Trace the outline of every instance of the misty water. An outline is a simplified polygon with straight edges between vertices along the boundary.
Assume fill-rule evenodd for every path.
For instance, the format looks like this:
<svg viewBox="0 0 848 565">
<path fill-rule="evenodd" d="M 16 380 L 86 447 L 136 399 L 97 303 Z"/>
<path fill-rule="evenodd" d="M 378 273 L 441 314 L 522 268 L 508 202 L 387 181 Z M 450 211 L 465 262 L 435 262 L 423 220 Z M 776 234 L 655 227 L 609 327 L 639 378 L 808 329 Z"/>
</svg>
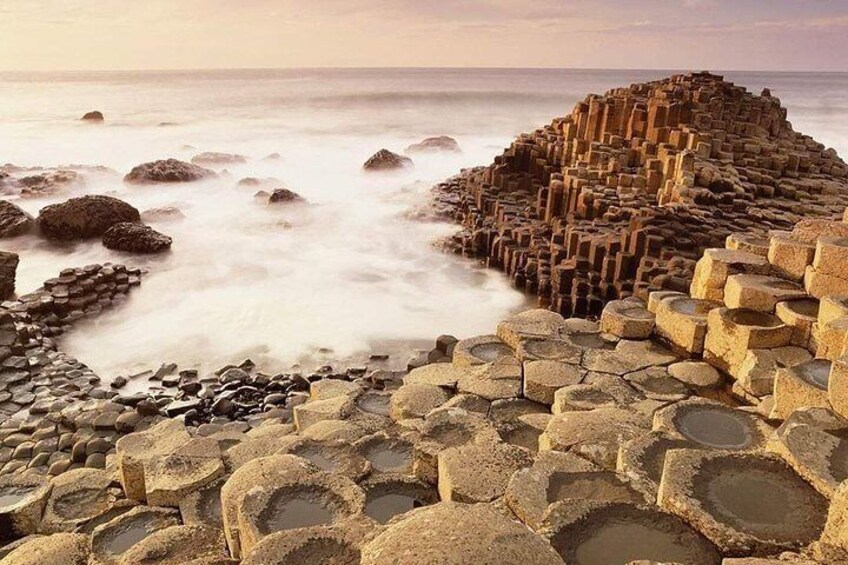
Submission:
<svg viewBox="0 0 848 565">
<path fill-rule="evenodd" d="M 477 262 L 440 253 L 430 243 L 458 229 L 449 223 L 418 221 L 407 211 L 426 203 L 429 187 L 465 167 L 489 163 L 517 135 L 565 114 L 588 93 L 668 75 L 665 71 L 465 70 L 284 70 L 258 71 L 28 74 L 0 72 L 0 161 L 22 166 L 103 165 L 115 173 L 85 174 L 85 185 L 48 199 L 11 199 L 34 215 L 45 205 L 85 193 L 110 193 L 142 210 L 173 205 L 185 213 L 185 220 L 150 224 L 175 239 L 171 252 L 157 256 L 130 256 L 106 249 L 96 240 L 59 247 L 31 235 L 3 241 L 2 249 L 19 253 L 18 292 L 29 292 L 64 267 L 109 261 L 145 267 L 149 272 L 125 304 L 81 325 L 61 339 L 61 347 L 107 378 L 155 367 L 164 361 L 208 370 L 249 357 L 268 370 L 283 370 L 297 362 L 312 364 L 329 360 L 358 360 L 370 351 L 390 353 L 402 365 L 413 350 L 444 332 L 463 337 L 493 331 L 498 319 L 529 304 L 498 272 L 481 269 Z M 727 73 L 729 78 L 757 92 L 766 85 L 789 107 L 790 120 L 800 130 L 848 155 L 848 74 Z M 138 163 L 170 157 L 186 160 L 204 151 L 239 153 L 250 159 L 214 180 L 180 185 L 127 186 L 120 178 Z M 382 147 L 398 152 L 429 135 L 455 136 L 464 152 L 416 156 L 414 169 L 395 175 L 367 175 L 360 165 Z M 268 207 L 252 198 L 257 189 L 235 186 L 244 176 L 280 179 L 268 188 L 286 187 L 305 197 L 309 207 Z M 80 123 L 81 114 L 96 109 L 106 114 L 105 125 Z M 280 160 L 262 160 L 269 153 L 280 153 Z"/>
</svg>

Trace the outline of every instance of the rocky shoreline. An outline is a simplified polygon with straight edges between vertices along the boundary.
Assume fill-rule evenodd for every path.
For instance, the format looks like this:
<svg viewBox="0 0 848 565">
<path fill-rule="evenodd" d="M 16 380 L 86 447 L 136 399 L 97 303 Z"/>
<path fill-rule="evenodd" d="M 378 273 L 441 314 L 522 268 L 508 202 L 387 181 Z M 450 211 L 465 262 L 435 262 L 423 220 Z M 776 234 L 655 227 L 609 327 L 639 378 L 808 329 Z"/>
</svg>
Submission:
<svg viewBox="0 0 848 565">
<path fill-rule="evenodd" d="M 578 104 L 573 115 L 516 142 L 494 165 L 465 171 L 435 189 L 436 211 L 461 221 L 465 229 L 453 241 L 457 251 L 486 259 L 547 306 L 505 318 L 490 334 L 460 340 L 442 335 L 403 372 L 366 367 L 268 374 L 248 359 L 207 374 L 171 365 L 105 385 L 94 372 L 56 347 L 56 339 L 79 321 L 120 303 L 143 279 L 143 271 L 109 263 L 65 270 L 34 292 L 0 303 L 0 545 L 0 564 L 377 564 L 490 563 L 801 565 L 848 563 L 848 169 L 835 154 L 792 130 L 780 103 L 768 93 L 756 98 L 712 75 L 699 73 L 613 91 Z"/>
</svg>

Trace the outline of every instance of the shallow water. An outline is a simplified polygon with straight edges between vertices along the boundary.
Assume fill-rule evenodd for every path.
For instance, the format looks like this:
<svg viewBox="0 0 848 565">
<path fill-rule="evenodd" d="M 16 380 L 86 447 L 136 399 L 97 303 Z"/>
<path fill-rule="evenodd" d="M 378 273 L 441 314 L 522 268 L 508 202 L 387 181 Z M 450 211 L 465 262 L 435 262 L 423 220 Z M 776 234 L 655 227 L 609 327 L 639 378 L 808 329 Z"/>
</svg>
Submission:
<svg viewBox="0 0 848 565">
<path fill-rule="evenodd" d="M 293 363 L 356 358 L 371 349 L 392 353 L 394 364 L 404 364 L 412 349 L 444 332 L 464 337 L 490 332 L 498 320 L 529 303 L 497 273 L 478 269 L 474 262 L 447 256 L 430 247 L 430 241 L 453 232 L 452 224 L 412 222 L 404 212 L 425 202 L 428 187 L 468 166 L 488 163 L 517 135 L 565 114 L 588 93 L 665 76 L 669 71 L 469 70 L 322 70 L 88 73 L 1 73 L 0 159 L 22 166 L 53 166 L 72 163 L 110 166 L 118 174 L 88 176 L 86 186 L 62 197 L 19 202 L 31 213 L 56 200 L 84 192 L 115 194 L 141 209 L 175 205 L 187 215 L 184 221 L 152 224 L 175 239 L 172 253 L 157 257 L 129 257 L 103 248 L 97 240 L 59 249 L 30 236 L 3 242 L 2 248 L 21 253 L 18 290 L 28 292 L 64 267 L 112 260 L 146 267 L 151 272 L 126 304 L 64 337 L 62 346 L 106 378 L 155 367 L 166 361 L 209 370 L 248 356 L 268 370 L 283 370 Z M 795 127 L 848 154 L 848 74 L 735 74 L 728 77 L 757 91 L 766 85 L 788 105 Z M 229 167 L 230 176 L 207 182 L 177 186 L 127 187 L 120 177 L 140 162 L 169 157 L 188 159 L 205 150 L 248 155 L 248 163 Z M 368 176 L 359 169 L 366 158 L 381 147 L 397 151 L 429 135 L 454 135 L 464 150 L 463 154 L 415 157 L 415 169 L 396 176 Z M 244 177 L 272 177 L 309 200 L 311 207 L 269 208 L 253 201 L 254 188 L 235 188 L 237 180 Z M 77 118 L 93 108 L 105 112 L 105 125 L 82 124 Z M 282 155 L 279 161 L 261 160 L 272 151 Z M 333 351 L 323 357 L 315 353 L 322 347 Z"/>
</svg>

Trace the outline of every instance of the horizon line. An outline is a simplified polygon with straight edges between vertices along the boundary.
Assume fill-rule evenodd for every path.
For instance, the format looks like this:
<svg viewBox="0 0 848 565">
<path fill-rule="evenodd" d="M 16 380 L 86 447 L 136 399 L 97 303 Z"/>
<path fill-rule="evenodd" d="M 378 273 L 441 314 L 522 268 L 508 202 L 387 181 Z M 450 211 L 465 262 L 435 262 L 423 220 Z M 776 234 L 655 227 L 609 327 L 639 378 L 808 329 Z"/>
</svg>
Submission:
<svg viewBox="0 0 848 565">
<path fill-rule="evenodd" d="M 229 67 L 157 68 L 100 69 L 88 68 L 60 69 L 0 69 L 0 74 L 23 73 L 39 74 L 62 73 L 156 73 L 266 71 L 310 71 L 323 70 L 327 71 L 356 70 L 364 71 L 383 70 L 473 70 L 530 71 L 569 71 L 658 72 L 682 73 L 689 72 L 709 72 L 713 74 L 732 73 L 762 73 L 811 74 L 848 74 L 848 70 L 748 69 L 664 68 L 579 67 L 515 66 L 310 66 L 296 67 Z"/>
</svg>

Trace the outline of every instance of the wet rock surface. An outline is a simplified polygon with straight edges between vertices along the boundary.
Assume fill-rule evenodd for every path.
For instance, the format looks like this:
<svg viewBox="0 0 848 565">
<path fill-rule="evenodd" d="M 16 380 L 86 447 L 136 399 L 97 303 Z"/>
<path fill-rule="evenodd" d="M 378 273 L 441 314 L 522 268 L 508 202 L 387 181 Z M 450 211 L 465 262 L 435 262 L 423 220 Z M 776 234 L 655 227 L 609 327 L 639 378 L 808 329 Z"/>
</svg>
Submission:
<svg viewBox="0 0 848 565">
<path fill-rule="evenodd" d="M 65 240 L 81 239 L 102 236 L 108 228 L 118 223 L 125 222 L 140 222 L 140 212 L 130 205 L 116 198 L 103 195 L 90 195 L 71 199 L 63 203 L 51 205 L 40 210 L 37 222 L 42 234 L 50 239 Z"/>
</svg>

